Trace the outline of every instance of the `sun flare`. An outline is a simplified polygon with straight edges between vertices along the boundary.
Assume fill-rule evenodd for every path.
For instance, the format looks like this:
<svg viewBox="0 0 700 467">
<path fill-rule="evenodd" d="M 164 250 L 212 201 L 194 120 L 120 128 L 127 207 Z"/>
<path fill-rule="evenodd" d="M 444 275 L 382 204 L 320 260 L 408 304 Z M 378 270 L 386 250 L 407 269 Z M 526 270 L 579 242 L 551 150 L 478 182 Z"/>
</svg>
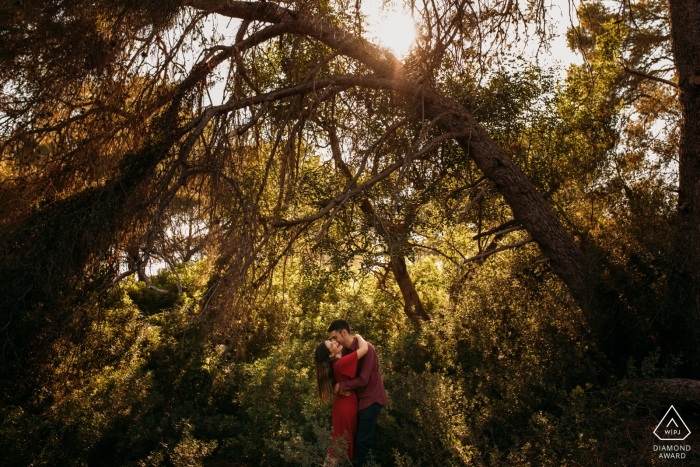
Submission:
<svg viewBox="0 0 700 467">
<path fill-rule="evenodd" d="M 410 15 L 402 11 L 382 11 L 380 10 L 375 13 L 368 15 L 370 21 L 369 30 L 370 36 L 375 38 L 380 45 L 389 49 L 397 58 L 401 59 L 406 56 L 416 37 L 416 30 L 414 21 Z"/>
</svg>

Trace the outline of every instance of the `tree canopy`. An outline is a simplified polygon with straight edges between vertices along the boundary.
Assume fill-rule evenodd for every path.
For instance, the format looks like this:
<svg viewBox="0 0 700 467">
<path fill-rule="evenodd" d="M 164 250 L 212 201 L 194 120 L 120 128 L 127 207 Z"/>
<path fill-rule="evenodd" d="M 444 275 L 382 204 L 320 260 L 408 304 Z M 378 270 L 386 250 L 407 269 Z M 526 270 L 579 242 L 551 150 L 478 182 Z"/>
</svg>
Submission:
<svg viewBox="0 0 700 467">
<path fill-rule="evenodd" d="M 631 425 L 647 423 L 633 399 L 653 395 L 655 405 L 675 386 L 670 376 L 697 378 L 700 367 L 700 196 L 697 49 L 700 8 L 689 2 L 623 1 L 616 10 L 604 2 L 581 3 L 566 40 L 584 59 L 561 74 L 512 53 L 514 37 L 547 45 L 551 20 L 543 2 L 438 0 L 406 3 L 417 24 L 416 44 L 402 60 L 368 39 L 360 5 L 342 1 L 247 2 L 226 0 L 148 1 L 6 1 L 0 8 L 0 296 L 0 325 L 3 347 L 3 433 L 28 440 L 14 451 L 16 461 L 59 459 L 58 446 L 70 437 L 70 413 L 102 414 L 104 424 L 80 421 L 98 434 L 92 445 L 84 432 L 68 462 L 92 463 L 104 452 L 116 453 L 115 464 L 157 465 L 211 457 L 249 463 L 261 455 L 269 462 L 312 463 L 324 413 L 309 398 L 284 402 L 288 392 L 305 393 L 310 341 L 323 336 L 324 322 L 346 314 L 384 348 L 394 416 L 410 416 L 412 403 L 420 408 L 417 432 L 401 426 L 392 452 L 388 438 L 380 461 L 404 465 L 416 461 L 461 464 L 484 463 L 610 459 L 634 449 L 622 442 L 609 449 L 562 428 L 605 397 L 619 398 Z M 31 441 L 51 438 L 54 448 L 37 455 Z M 144 432 L 127 426 L 134 416 L 150 419 Z M 618 428 L 581 421 L 584 433 Z M 548 454 L 533 439 L 547 435 L 555 445 Z M 429 410 L 436 400 L 451 399 L 443 414 Z M 157 431 L 179 447 L 153 441 Z M 103 408 L 111 397 L 124 399 L 116 408 Z M 66 432 L 40 425 L 49 418 Z M 270 343 L 284 335 L 284 352 Z M 425 400 L 405 394 L 421 387 Z M 426 449 L 414 449 L 416 439 L 425 439 Z M 610 408 L 608 421 L 624 415 Z M 51 419 L 48 407 L 64 410 Z M 530 438 L 517 435 L 527 425 Z"/>
</svg>

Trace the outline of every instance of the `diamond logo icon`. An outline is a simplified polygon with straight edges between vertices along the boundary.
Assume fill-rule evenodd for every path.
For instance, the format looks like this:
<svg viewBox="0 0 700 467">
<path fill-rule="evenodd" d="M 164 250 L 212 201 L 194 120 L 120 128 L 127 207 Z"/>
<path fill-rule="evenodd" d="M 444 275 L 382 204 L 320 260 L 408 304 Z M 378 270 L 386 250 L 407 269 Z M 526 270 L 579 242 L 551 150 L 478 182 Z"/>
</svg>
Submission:
<svg viewBox="0 0 700 467">
<path fill-rule="evenodd" d="M 664 441 L 681 441 L 686 439 L 691 433 L 687 426 L 678 413 L 674 406 L 671 406 L 655 429 L 654 432 L 658 439 Z"/>
</svg>

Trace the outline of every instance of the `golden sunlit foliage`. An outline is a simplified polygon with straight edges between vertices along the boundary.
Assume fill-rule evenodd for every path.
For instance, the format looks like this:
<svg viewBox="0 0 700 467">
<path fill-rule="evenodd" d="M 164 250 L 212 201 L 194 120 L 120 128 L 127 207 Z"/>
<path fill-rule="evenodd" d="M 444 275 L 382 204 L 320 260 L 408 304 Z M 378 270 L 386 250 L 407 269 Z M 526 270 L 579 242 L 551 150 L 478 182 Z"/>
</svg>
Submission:
<svg viewBox="0 0 700 467">
<path fill-rule="evenodd" d="M 379 418 L 373 451 L 375 465 L 656 465 L 650 429 L 671 401 L 695 424 L 697 393 L 676 394 L 672 377 L 697 378 L 700 365 L 700 326 L 692 312 L 698 292 L 693 236 L 686 227 L 693 214 L 679 171 L 688 164 L 678 155 L 688 111 L 681 105 L 669 36 L 667 4 L 654 0 L 621 3 L 621 10 L 600 2 L 581 4 L 567 41 L 585 60 L 564 70 L 538 65 L 516 54 L 513 36 L 546 41 L 549 22 L 544 3 L 447 0 L 405 3 L 417 24 L 415 44 L 400 61 L 388 50 L 369 43 L 360 5 L 340 0 L 267 2 L 217 1 L 6 1 L 0 8 L 0 383 L 0 465 L 86 465 L 175 466 L 322 465 L 330 442 L 330 408 L 317 401 L 311 355 L 332 319 L 344 318 L 376 347 L 390 403 Z"/>
</svg>

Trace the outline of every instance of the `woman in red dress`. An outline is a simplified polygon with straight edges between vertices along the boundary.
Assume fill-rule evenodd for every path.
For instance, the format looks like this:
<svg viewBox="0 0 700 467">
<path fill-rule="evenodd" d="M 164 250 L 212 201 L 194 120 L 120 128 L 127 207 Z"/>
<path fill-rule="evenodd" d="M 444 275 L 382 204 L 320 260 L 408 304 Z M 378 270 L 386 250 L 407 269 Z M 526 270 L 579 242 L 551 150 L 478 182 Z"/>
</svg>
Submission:
<svg viewBox="0 0 700 467">
<path fill-rule="evenodd" d="M 332 414 L 332 442 L 335 444 L 339 437 L 344 437 L 344 441 L 347 445 L 347 453 L 349 458 L 355 458 L 355 449 L 354 445 L 357 428 L 358 402 L 357 394 L 353 391 L 346 396 L 332 394 L 334 384 L 356 377 L 357 362 L 367 353 L 368 344 L 359 334 L 354 336 L 358 339 L 359 349 L 342 357 L 343 346 L 334 340 L 323 341 L 316 350 L 315 357 L 317 382 L 320 399 L 324 402 L 328 402 L 333 397 Z M 325 465 L 335 465 L 339 456 L 330 449 Z"/>
</svg>

